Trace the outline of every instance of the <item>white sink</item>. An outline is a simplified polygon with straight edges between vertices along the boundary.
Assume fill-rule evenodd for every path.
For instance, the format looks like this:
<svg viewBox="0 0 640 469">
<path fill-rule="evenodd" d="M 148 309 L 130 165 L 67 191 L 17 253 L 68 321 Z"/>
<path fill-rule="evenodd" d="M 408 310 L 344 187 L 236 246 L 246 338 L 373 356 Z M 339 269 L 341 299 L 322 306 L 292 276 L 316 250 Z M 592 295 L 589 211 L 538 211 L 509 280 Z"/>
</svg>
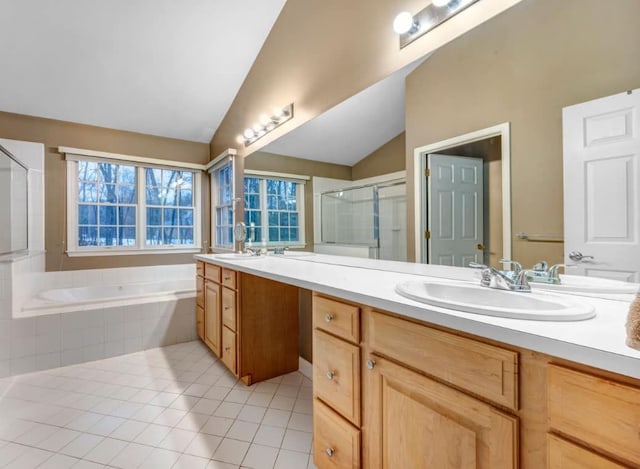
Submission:
<svg viewBox="0 0 640 469">
<path fill-rule="evenodd" d="M 534 282 L 530 282 L 531 287 L 536 290 L 542 290 L 571 293 L 606 294 L 634 294 L 638 292 L 639 286 L 638 284 L 602 278 L 571 275 L 560 275 L 561 283 L 557 285 Z"/>
<path fill-rule="evenodd" d="M 246 260 L 259 259 L 263 257 L 264 256 L 258 256 L 250 254 L 240 253 L 227 253 L 223 254 L 216 254 L 215 257 L 219 259 L 238 260 Z"/>
<path fill-rule="evenodd" d="M 493 289 L 474 284 L 428 281 L 407 281 L 396 285 L 396 292 L 408 298 L 434 306 L 472 313 L 509 318 L 551 321 L 568 321 L 588 319 L 596 315 L 593 307 L 571 298 L 545 293 L 524 293 Z"/>
</svg>

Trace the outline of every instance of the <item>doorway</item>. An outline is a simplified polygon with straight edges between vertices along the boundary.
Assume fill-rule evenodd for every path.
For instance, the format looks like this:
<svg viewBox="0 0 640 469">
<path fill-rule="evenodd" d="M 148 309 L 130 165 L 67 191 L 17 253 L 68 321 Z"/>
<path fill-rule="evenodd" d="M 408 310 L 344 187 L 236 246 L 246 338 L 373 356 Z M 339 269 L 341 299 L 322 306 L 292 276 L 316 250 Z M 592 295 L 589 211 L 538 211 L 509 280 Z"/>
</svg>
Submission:
<svg viewBox="0 0 640 469">
<path fill-rule="evenodd" d="M 416 261 L 423 263 L 440 263 L 430 250 L 430 238 L 435 226 L 428 221 L 433 212 L 429 213 L 429 180 L 427 173 L 429 155 L 434 153 L 475 158 L 482 161 L 483 179 L 482 233 L 477 235 L 484 240 L 479 247 L 482 252 L 477 256 L 478 260 L 494 267 L 501 267 L 500 259 L 511 257 L 510 164 L 509 122 L 442 141 L 415 149 L 414 153 L 415 175 L 415 218 L 421 222 L 416 223 Z"/>
</svg>

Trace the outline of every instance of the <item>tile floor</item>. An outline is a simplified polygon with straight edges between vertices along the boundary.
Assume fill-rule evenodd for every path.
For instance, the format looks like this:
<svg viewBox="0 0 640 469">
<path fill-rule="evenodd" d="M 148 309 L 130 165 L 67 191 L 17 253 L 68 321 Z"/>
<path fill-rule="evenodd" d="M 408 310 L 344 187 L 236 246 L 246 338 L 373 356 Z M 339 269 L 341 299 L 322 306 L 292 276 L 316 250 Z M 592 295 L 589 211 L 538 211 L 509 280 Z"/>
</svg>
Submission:
<svg viewBox="0 0 640 469">
<path fill-rule="evenodd" d="M 237 468 L 302 469 L 315 468 L 311 459 L 312 425 L 312 382 L 297 372 L 248 387 L 235 379 L 201 342 L 195 341 L 98 361 L 44 371 L 0 380 L 0 467 L 21 469 L 38 468 L 52 469 L 65 468 L 152 468 L 224 469 Z"/>
</svg>

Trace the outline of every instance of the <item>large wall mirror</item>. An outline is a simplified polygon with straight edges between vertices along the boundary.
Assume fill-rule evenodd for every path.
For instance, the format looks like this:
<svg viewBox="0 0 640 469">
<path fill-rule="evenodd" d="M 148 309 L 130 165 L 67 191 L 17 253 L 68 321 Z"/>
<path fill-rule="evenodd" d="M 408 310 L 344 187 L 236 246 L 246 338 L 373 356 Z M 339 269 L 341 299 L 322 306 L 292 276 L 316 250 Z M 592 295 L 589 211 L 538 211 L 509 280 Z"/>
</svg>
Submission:
<svg viewBox="0 0 640 469">
<path fill-rule="evenodd" d="M 400 168 L 395 164 L 388 167 L 407 170 L 408 260 L 420 260 L 416 239 L 421 233 L 419 214 L 425 201 L 416 195 L 416 179 L 423 168 L 416 166 L 413 153 L 416 149 L 503 124 L 509 125 L 510 172 L 506 175 L 495 168 L 505 140 L 488 139 L 480 145 L 452 148 L 453 156 L 482 158 L 489 175 L 484 193 L 492 202 L 488 207 L 489 226 L 499 226 L 499 233 L 486 233 L 484 260 L 494 265 L 506 254 L 528 267 L 543 259 L 551 264 L 568 261 L 564 240 L 565 227 L 563 169 L 563 108 L 640 87 L 640 29 L 636 27 L 640 12 L 640 3 L 635 0 L 619 0 L 614 7 L 598 0 L 564 0 L 560 2 L 541 0 L 525 0 L 439 49 L 423 60 L 397 72 L 396 92 L 401 94 L 402 114 L 400 118 L 388 101 L 377 101 L 365 91 L 337 106 L 344 107 L 360 102 L 348 116 L 329 111 L 267 146 L 263 152 L 341 165 L 356 173 L 355 168 L 367 166 L 366 157 L 374 154 L 376 148 L 401 134 L 405 145 Z M 259 152 L 247 159 L 247 164 L 269 169 L 270 158 Z M 638 112 L 628 124 L 636 141 L 633 159 L 638 164 Z M 510 185 L 508 207 L 503 211 L 504 198 L 494 182 L 502 187 L 506 176 Z M 632 243 L 640 252 L 640 221 L 634 217 Z M 589 261 L 600 266 L 598 271 L 615 270 L 616 266 L 605 258 Z M 351 150 L 364 142 L 376 145 L 361 154 Z M 509 230 L 502 230 L 503 213 L 510 215 Z M 636 214 L 640 201 L 637 189 L 632 194 Z M 379 158 L 374 165 L 380 168 L 389 162 Z M 625 279 L 639 281 L 637 273 Z M 375 141 L 377 135 L 386 135 L 382 142 Z M 506 244 L 502 238 L 504 232 L 510 237 Z M 583 268 L 572 273 L 589 273 Z M 510 253 L 503 250 L 504 245 L 510 246 Z"/>
<path fill-rule="evenodd" d="M 2 194 L 0 198 L 0 226 L 4 227 L 0 231 L 0 255 L 25 251 L 28 247 L 28 240 L 27 211 L 28 205 L 27 168 L 20 162 L 4 147 L 0 146 L 0 190 Z"/>
</svg>

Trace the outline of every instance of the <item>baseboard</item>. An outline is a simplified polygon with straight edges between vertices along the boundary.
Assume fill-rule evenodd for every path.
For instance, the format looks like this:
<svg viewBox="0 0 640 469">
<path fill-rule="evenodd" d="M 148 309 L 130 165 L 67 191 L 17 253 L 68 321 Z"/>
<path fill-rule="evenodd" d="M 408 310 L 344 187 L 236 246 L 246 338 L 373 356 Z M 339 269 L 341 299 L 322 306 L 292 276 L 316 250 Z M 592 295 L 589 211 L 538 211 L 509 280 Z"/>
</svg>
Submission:
<svg viewBox="0 0 640 469">
<path fill-rule="evenodd" d="M 298 371 L 304 376 L 311 380 L 312 380 L 312 364 L 303 358 L 299 356 L 299 367 Z"/>
</svg>

